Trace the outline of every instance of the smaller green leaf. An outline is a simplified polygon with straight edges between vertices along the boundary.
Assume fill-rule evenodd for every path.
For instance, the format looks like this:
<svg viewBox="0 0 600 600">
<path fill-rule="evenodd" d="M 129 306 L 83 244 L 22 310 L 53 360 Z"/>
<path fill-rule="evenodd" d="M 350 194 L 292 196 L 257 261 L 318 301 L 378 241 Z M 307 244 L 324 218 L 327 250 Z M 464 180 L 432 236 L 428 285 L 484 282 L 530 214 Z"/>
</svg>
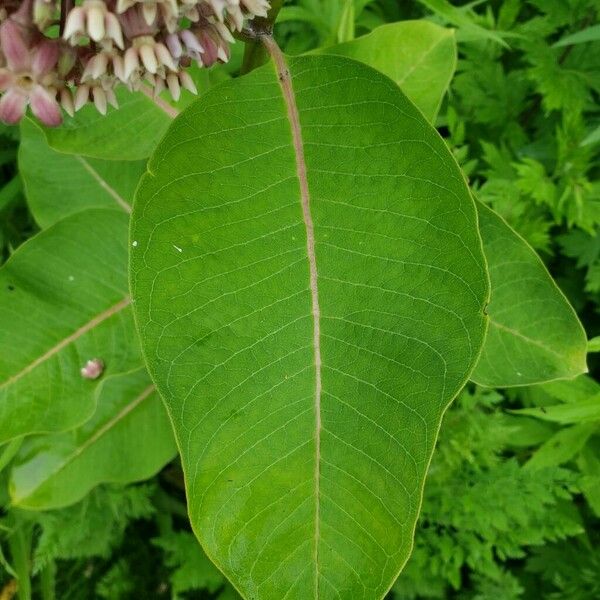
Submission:
<svg viewBox="0 0 600 600">
<path fill-rule="evenodd" d="M 32 120 L 26 119 L 21 123 L 21 142 L 19 152 L 19 167 L 25 186 L 25 191 L 29 206 L 38 224 L 44 228 L 71 214 L 89 208 L 103 208 L 120 209 L 129 214 L 136 186 L 145 169 L 145 161 L 109 161 L 58 152 L 50 147 L 43 132 Z"/>
<path fill-rule="evenodd" d="M 23 188 L 22 180 L 18 173 L 7 182 L 0 185 L 0 213 L 10 207 L 19 197 Z"/>
<path fill-rule="evenodd" d="M 584 43 L 600 41 L 600 23 L 586 28 L 578 32 L 565 36 L 553 45 L 555 48 Z"/>
<path fill-rule="evenodd" d="M 4 446 L 0 454 L 0 472 L 2 471 L 9 465 L 20 449 L 24 439 L 23 437 L 19 437 L 13 439 Z"/>
<path fill-rule="evenodd" d="M 171 123 L 173 115 L 168 116 L 169 105 L 165 104 L 163 108 L 140 92 L 132 93 L 120 86 L 116 92 L 120 108 L 118 110 L 111 108 L 106 116 L 100 115 L 93 105 L 87 105 L 77 112 L 73 118 L 67 118 L 60 128 L 43 128 L 50 146 L 61 152 L 76 154 L 84 156 L 112 160 L 140 160 L 148 157 Z"/>
<path fill-rule="evenodd" d="M 600 352 L 600 336 L 596 336 L 588 341 L 588 353 L 595 353 Z"/>
<path fill-rule="evenodd" d="M 492 387 L 504 387 L 535 384 L 552 380 L 572 378 L 587 371 L 586 362 L 587 338 L 575 312 L 554 282 L 543 263 L 531 247 L 498 215 L 478 201 L 480 229 L 490 277 L 491 297 L 487 310 L 489 317 L 489 329 L 480 359 L 471 378 L 476 383 Z"/>
<path fill-rule="evenodd" d="M 588 134 L 581 143 L 581 146 L 585 146 L 594 144 L 600 142 L 600 126 L 598 126 L 598 127 Z"/>
<path fill-rule="evenodd" d="M 554 425 L 544 422 L 534 418 L 518 416 L 510 414 L 503 414 L 502 423 L 511 431 L 506 440 L 510 446 L 516 448 L 525 448 L 540 445 L 553 435 L 556 430 Z"/>
<path fill-rule="evenodd" d="M 452 5 L 448 0 L 418 0 L 418 2 L 426 7 L 433 12 L 440 16 L 449 23 L 460 28 L 461 38 L 466 41 L 477 40 L 491 40 L 507 48 L 508 45 L 503 38 L 516 35 L 509 32 L 497 31 L 492 30 L 477 24 L 476 19 L 471 11 L 474 4 L 481 2 L 472 2 L 464 6 L 457 7 Z"/>
<path fill-rule="evenodd" d="M 564 424 L 583 423 L 600 420 L 600 394 L 586 400 L 571 404 L 563 404 L 545 407 L 540 407 L 521 409 L 510 411 L 515 414 L 534 416 L 543 420 Z"/>
<path fill-rule="evenodd" d="M 577 455 L 585 445 L 590 437 L 598 430 L 598 423 L 581 423 L 566 428 L 559 431 L 555 434 L 541 446 L 537 450 L 527 462 L 525 467 L 531 469 L 537 469 L 560 465 L 566 463 Z"/>
<path fill-rule="evenodd" d="M 583 475 L 580 481 L 580 487 L 588 503 L 596 516 L 600 517 L 600 437 L 594 436 L 583 449 L 577 460 L 578 467 Z"/>
<path fill-rule="evenodd" d="M 27 434 L 68 430 L 82 423 L 93 414 L 97 387 L 103 378 L 93 380 L 83 377 L 80 370 L 88 360 L 99 359 L 104 363 L 104 377 L 141 367 L 143 363 L 131 313 L 126 272 L 128 217 L 123 211 L 94 209 L 74 214 L 43 231 L 21 246 L 0 269 L 0 363 L 0 443 Z"/>
<path fill-rule="evenodd" d="M 78 501 L 96 485 L 107 482 L 124 484 L 149 478 L 175 456 L 177 452 L 170 422 L 164 407 L 145 369 L 140 369 L 128 374 L 118 375 L 105 380 L 98 397 L 97 408 L 92 418 L 83 425 L 69 432 L 32 438 L 23 448 L 11 473 L 10 492 L 13 504 L 23 508 L 42 510 L 67 506 Z"/>
<path fill-rule="evenodd" d="M 342 12 L 338 28 L 337 36 L 339 42 L 346 42 L 354 39 L 355 35 L 355 27 L 356 15 L 354 3 L 354 0 L 345 0 L 345 3 Z"/>
<path fill-rule="evenodd" d="M 430 122 L 434 121 L 456 67 L 456 44 L 453 30 L 440 27 L 427 21 L 406 21 L 378 27 L 372 32 L 353 41 L 322 49 L 317 52 L 349 57 L 369 65 L 395 81 L 409 98 L 423 113 Z"/>
<path fill-rule="evenodd" d="M 588 375 L 581 375 L 575 379 L 563 381 L 554 381 L 540 385 L 539 389 L 555 399 L 565 403 L 573 403 L 583 401 L 594 395 L 600 395 L 600 384 Z"/>
</svg>

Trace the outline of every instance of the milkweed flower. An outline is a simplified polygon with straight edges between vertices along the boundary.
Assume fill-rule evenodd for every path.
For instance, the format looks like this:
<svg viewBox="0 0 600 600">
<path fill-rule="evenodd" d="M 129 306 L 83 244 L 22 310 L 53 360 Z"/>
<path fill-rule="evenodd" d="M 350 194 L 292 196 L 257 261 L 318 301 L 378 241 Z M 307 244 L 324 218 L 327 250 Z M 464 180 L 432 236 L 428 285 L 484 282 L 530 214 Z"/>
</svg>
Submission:
<svg viewBox="0 0 600 600">
<path fill-rule="evenodd" d="M 101 114 L 106 114 L 109 105 L 117 106 L 115 90 L 121 84 L 134 91 L 144 86 L 151 88 L 155 96 L 166 90 L 176 102 L 184 89 L 197 94 L 196 85 L 186 69 L 194 60 L 202 69 L 229 60 L 234 31 L 242 30 L 244 22 L 258 16 L 266 16 L 269 6 L 268 0 L 76 0 L 76 5 L 66 11 L 66 3 L 55 0 L 5 0 L 0 7 L 0 120 L 14 125 L 23 117 L 28 105 L 39 120 L 46 125 L 54 126 L 62 123 L 61 106 L 70 116 L 87 104 L 93 104 Z M 63 26 L 59 40 L 52 32 L 60 22 Z"/>
<path fill-rule="evenodd" d="M 60 108 L 56 98 L 56 77 L 54 70 L 59 58 L 59 52 L 56 43 L 47 39 L 42 40 L 34 46 L 30 45 L 24 36 L 20 26 L 11 19 L 7 19 L 0 26 L 0 45 L 7 66 L 0 68 L 0 92 L 4 93 L 0 99 L 0 120 L 6 123 L 15 124 L 19 122 L 25 113 L 28 104 L 33 113 L 43 124 L 50 126 L 58 126 L 62 121 Z"/>
<path fill-rule="evenodd" d="M 119 48 L 124 49 L 124 42 L 120 24 L 116 15 L 109 11 L 105 3 L 101 0 L 84 0 L 83 6 L 74 7 L 67 16 L 63 37 L 73 45 L 79 44 L 86 36 L 95 42 L 114 42 Z"/>
</svg>

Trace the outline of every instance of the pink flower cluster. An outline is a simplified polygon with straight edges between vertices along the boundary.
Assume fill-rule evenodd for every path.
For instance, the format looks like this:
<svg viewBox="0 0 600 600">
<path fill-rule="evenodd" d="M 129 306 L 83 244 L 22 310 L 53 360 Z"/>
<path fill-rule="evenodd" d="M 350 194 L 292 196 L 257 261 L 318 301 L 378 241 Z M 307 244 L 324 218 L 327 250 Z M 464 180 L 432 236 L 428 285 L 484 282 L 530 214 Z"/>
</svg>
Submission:
<svg viewBox="0 0 600 600">
<path fill-rule="evenodd" d="M 157 94 L 167 89 L 173 99 L 178 100 L 182 87 L 196 94 L 195 84 L 186 69 L 194 60 L 201 68 L 229 60 L 233 32 L 241 30 L 246 19 L 267 15 L 269 0 L 83 0 L 76 4 L 71 0 L 0 0 L 0 120 L 9 124 L 18 124 L 29 106 L 36 117 L 47 126 L 58 126 L 62 121 L 62 108 L 71 116 L 90 101 L 101 114 L 106 114 L 108 104 L 118 107 L 114 88 L 123 84 L 133 91 L 147 85 Z"/>
</svg>

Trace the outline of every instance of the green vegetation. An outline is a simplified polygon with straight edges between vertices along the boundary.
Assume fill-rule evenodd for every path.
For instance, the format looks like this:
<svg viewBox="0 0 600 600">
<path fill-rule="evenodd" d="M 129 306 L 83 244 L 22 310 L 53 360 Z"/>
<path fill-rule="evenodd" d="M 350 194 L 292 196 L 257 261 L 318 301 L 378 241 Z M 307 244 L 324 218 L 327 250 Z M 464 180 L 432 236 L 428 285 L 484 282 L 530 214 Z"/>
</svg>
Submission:
<svg viewBox="0 0 600 600">
<path fill-rule="evenodd" d="M 295 0 L 283 3 L 274 31 L 294 81 L 315 229 L 317 270 L 324 281 L 320 286 L 323 434 L 317 450 L 335 465 L 322 469 L 322 545 L 317 547 L 324 574 L 344 600 L 388 598 L 399 600 L 596 600 L 600 595 L 600 9 L 594 0 L 417 0 Z M 201 97 L 195 104 L 187 92 L 177 104 L 119 90 L 120 109 L 102 118 L 88 105 L 58 129 L 44 128 L 28 116 L 18 127 L 0 126 L 0 600 L 240 599 L 280 600 L 288 589 L 298 598 L 312 598 L 312 577 L 303 571 L 315 548 L 305 546 L 288 562 L 289 549 L 303 536 L 314 538 L 314 375 L 305 368 L 314 358 L 309 249 L 299 207 L 298 152 L 291 142 L 284 74 L 238 40 L 228 64 L 191 72 Z M 427 201 L 411 205 L 413 219 L 436 227 L 407 227 L 402 215 L 390 216 L 394 194 Z M 382 292 L 376 295 L 338 287 L 353 276 Z M 97 380 L 80 374 L 87 360 L 101 359 Z M 258 478 L 284 455 L 286 467 L 268 480 Z M 435 307 L 414 307 L 418 294 Z M 254 591 L 253 568 L 264 585 Z M 133 302 L 128 298 L 127 254 Z M 396 342 L 398 318 L 405 341 Z M 324 586 L 321 598 L 338 597 Z"/>
</svg>

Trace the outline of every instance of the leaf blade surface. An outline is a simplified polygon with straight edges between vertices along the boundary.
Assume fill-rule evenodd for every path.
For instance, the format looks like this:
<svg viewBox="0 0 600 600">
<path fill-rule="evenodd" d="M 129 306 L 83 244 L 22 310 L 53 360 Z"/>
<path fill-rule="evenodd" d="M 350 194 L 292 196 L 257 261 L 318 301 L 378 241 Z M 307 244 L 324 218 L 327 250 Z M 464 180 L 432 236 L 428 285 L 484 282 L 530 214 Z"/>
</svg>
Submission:
<svg viewBox="0 0 600 600">
<path fill-rule="evenodd" d="M 56 151 L 49 146 L 43 133 L 31 120 L 25 120 L 21 126 L 21 140 L 19 148 L 19 169 L 24 182 L 27 201 L 37 222 L 44 228 L 73 213 L 90 208 L 118 209 L 130 214 L 134 193 L 139 179 L 145 170 L 145 161 L 108 161 L 81 156 L 77 154 L 64 154 Z"/>
</svg>

